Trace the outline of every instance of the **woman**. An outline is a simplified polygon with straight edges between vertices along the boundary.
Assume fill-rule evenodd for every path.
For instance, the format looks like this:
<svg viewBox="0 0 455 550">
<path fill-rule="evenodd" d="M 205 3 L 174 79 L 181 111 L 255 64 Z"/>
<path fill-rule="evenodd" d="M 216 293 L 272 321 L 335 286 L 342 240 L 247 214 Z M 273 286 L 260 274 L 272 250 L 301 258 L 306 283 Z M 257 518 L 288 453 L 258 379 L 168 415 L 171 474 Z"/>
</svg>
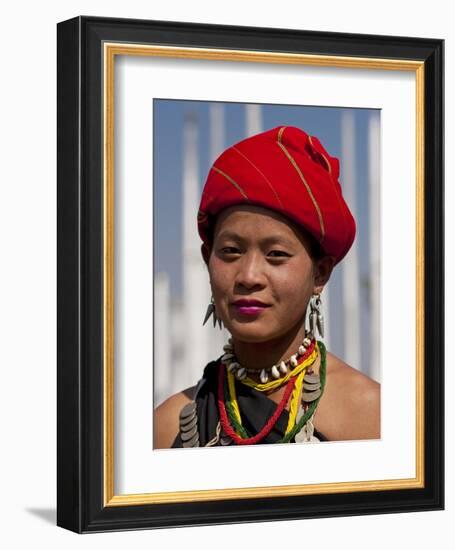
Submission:
<svg viewBox="0 0 455 550">
<path fill-rule="evenodd" d="M 338 160 L 330 156 L 317 139 L 294 127 L 281 126 L 246 139 L 228 149 L 216 160 L 209 173 L 203 192 L 198 217 L 198 230 L 203 242 L 201 252 L 209 273 L 212 296 L 204 323 L 213 314 L 213 322 L 224 323 L 231 336 L 219 358 L 207 365 L 198 384 L 167 399 L 155 412 L 155 448 L 276 443 L 301 443 L 322 441 L 371 439 L 380 437 L 380 387 L 377 383 L 326 351 L 323 342 L 323 319 L 321 311 L 321 295 L 334 267 L 347 253 L 355 237 L 355 222 L 340 192 Z"/>
</svg>

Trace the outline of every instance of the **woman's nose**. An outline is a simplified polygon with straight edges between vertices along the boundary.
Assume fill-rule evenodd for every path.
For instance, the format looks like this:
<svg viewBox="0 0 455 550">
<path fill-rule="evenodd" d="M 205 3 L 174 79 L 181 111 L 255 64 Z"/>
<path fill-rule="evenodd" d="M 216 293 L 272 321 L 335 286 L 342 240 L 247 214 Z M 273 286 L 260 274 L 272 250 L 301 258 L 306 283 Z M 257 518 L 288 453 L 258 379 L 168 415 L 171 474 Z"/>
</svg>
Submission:
<svg viewBox="0 0 455 550">
<path fill-rule="evenodd" d="M 251 288 L 257 285 L 263 286 L 265 277 L 263 261 L 258 254 L 245 254 L 239 264 L 239 270 L 237 276 L 237 283 L 247 288 Z"/>
</svg>

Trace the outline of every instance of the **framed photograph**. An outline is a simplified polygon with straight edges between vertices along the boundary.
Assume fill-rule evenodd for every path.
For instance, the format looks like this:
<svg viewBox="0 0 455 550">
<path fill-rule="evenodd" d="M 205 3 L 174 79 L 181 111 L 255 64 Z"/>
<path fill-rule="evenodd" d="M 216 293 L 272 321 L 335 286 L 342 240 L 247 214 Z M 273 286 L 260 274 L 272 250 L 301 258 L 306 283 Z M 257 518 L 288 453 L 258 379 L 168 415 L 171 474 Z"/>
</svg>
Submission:
<svg viewBox="0 0 455 550">
<path fill-rule="evenodd" d="M 444 509 L 444 419 L 443 40 L 152 21 L 80 17 L 58 24 L 58 525 L 75 533 Z"/>
</svg>

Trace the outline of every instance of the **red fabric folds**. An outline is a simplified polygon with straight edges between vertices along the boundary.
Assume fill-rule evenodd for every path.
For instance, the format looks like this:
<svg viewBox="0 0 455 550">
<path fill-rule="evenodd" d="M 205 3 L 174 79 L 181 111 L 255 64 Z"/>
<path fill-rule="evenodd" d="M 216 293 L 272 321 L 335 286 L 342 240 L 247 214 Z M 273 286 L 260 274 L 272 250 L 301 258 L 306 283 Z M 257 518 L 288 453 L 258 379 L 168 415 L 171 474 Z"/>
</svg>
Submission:
<svg viewBox="0 0 455 550">
<path fill-rule="evenodd" d="M 296 222 L 312 235 L 326 253 L 335 257 L 337 263 L 346 255 L 354 240 L 356 229 L 355 221 L 343 197 L 339 177 L 339 160 L 330 156 L 317 138 L 296 127 L 280 126 L 246 139 L 228 148 L 216 160 L 210 170 L 203 191 L 198 216 L 198 231 L 204 243 L 208 246 L 210 225 L 224 208 L 240 204 L 253 204 L 274 210 Z"/>
</svg>

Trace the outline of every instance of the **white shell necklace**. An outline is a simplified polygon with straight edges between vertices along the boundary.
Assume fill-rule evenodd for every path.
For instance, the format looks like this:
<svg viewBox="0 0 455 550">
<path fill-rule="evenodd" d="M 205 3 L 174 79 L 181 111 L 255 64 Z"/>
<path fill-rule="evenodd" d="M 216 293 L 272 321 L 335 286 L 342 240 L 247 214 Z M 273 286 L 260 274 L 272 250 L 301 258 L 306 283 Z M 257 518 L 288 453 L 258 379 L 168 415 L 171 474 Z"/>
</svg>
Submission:
<svg viewBox="0 0 455 550">
<path fill-rule="evenodd" d="M 288 360 L 280 362 L 269 367 L 261 369 L 259 376 L 261 383 L 265 384 L 271 379 L 278 379 L 286 375 L 291 370 L 298 365 L 298 358 L 306 353 L 307 348 L 311 345 L 312 341 L 307 334 L 298 349 L 297 353 L 293 354 Z M 224 354 L 221 358 L 221 362 L 225 364 L 229 372 L 233 373 L 238 380 L 242 380 L 246 378 L 248 374 L 257 374 L 258 369 L 252 369 L 244 367 L 239 363 L 234 353 L 233 346 L 233 340 L 230 337 L 227 344 L 223 346 Z"/>
</svg>

